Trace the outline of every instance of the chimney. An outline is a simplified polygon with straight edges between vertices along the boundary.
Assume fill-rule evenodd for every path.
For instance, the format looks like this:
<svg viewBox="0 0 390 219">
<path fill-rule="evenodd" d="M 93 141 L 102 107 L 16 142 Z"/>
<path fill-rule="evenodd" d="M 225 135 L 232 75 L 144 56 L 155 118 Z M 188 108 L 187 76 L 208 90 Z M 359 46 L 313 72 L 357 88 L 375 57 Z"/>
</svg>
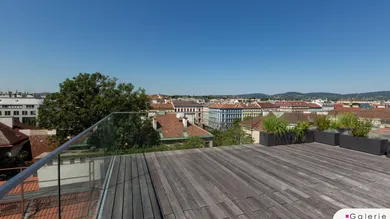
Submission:
<svg viewBox="0 0 390 219">
<path fill-rule="evenodd" d="M 153 116 L 152 124 L 154 129 L 156 130 L 157 128 L 157 121 Z"/>
<path fill-rule="evenodd" d="M 188 121 L 186 117 L 184 117 L 182 118 L 183 126 L 186 128 L 188 125 Z"/>
</svg>

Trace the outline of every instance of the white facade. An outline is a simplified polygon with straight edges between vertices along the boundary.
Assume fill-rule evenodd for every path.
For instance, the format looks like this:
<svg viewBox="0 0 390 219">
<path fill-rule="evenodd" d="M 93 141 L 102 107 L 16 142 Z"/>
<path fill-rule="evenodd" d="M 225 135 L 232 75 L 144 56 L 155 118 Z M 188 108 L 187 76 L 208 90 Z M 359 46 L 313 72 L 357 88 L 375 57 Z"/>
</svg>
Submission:
<svg viewBox="0 0 390 219">
<path fill-rule="evenodd" d="M 43 99 L 27 98 L 0 98 L 0 118 L 3 117 L 11 117 L 11 116 L 18 119 L 19 121 L 23 123 L 27 123 L 26 120 L 36 118 L 38 117 L 38 110 L 43 104 Z"/>
<path fill-rule="evenodd" d="M 242 109 L 240 108 L 210 108 L 209 111 L 209 126 L 214 129 L 226 129 L 232 125 L 234 119 L 238 119 L 242 120 Z"/>
<path fill-rule="evenodd" d="M 68 185 L 70 184 L 92 182 L 98 180 L 104 180 L 108 166 L 110 157 L 92 158 L 73 158 L 69 157 L 61 159 L 60 173 L 61 175 L 61 185 Z M 54 186 L 57 186 L 57 173 L 58 171 L 57 160 L 55 159 L 39 169 L 37 173 L 39 187 L 42 188 Z"/>
</svg>

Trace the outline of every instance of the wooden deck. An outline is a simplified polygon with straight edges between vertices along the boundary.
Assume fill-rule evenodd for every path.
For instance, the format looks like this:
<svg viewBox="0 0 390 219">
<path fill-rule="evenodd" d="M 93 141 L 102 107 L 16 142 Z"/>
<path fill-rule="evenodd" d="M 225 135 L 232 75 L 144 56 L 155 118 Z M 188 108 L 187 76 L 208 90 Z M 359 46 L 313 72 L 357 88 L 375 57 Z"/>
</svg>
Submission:
<svg viewBox="0 0 390 219">
<path fill-rule="evenodd" d="M 151 180 L 144 156 L 141 153 L 136 155 L 120 156 L 115 156 L 113 159 L 114 164 L 113 165 L 111 176 L 109 176 L 108 187 L 105 192 L 106 194 L 101 207 L 102 211 L 101 218 L 107 219 L 112 218 L 117 219 L 121 218 L 126 219 L 158 219 L 163 218 L 161 214 Z"/>
<path fill-rule="evenodd" d="M 356 207 L 390 208 L 390 192 L 390 158 L 383 157 L 316 143 L 306 144 L 269 147 L 258 145 L 247 145 L 149 153 L 145 154 L 146 162 L 141 155 L 116 157 L 116 172 L 112 172 L 112 177 L 123 184 L 111 180 L 112 186 L 106 200 L 103 213 L 107 213 L 101 218 L 158 218 L 160 208 L 163 218 L 185 218 L 189 219 L 194 218 L 204 219 L 211 218 L 274 218 L 291 219 L 332 218 L 335 212 L 341 208 Z M 153 187 L 157 194 L 159 206 L 153 194 Z"/>
</svg>

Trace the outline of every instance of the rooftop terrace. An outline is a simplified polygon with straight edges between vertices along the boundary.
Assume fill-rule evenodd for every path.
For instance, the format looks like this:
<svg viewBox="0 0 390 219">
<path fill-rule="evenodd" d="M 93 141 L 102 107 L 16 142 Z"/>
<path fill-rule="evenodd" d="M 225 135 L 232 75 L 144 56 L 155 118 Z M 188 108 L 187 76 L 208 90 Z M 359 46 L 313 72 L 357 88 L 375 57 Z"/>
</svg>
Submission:
<svg viewBox="0 0 390 219">
<path fill-rule="evenodd" d="M 110 183 L 113 187 L 108 191 L 102 210 L 104 218 L 129 218 L 128 214 L 132 214 L 134 218 L 201 218 L 330 218 L 341 208 L 384 208 L 390 206 L 390 195 L 382 191 L 390 190 L 390 170 L 388 166 L 389 162 L 387 158 L 316 143 L 307 144 L 267 147 L 259 145 L 246 145 L 164 152 L 147 153 L 144 160 L 143 155 L 119 156 L 115 157 L 118 168 L 114 167 Z M 127 177 L 132 178 L 131 182 L 127 181 Z"/>
<path fill-rule="evenodd" d="M 390 177 L 389 158 L 317 143 L 311 143 L 269 147 L 255 144 L 159 152 L 131 155 L 85 158 L 69 158 L 65 149 L 82 136 L 96 129 L 95 125 L 74 139 L 49 154 L 7 182 L 0 186 L 0 218 L 59 218 L 59 212 L 63 218 L 203 218 L 287 218 L 332 218 L 335 212 L 342 208 L 390 208 L 390 194 L 383 191 L 390 191 Z M 26 183 L 35 183 L 31 190 Z M 107 139 L 107 135 L 103 135 L 103 139 Z"/>
</svg>

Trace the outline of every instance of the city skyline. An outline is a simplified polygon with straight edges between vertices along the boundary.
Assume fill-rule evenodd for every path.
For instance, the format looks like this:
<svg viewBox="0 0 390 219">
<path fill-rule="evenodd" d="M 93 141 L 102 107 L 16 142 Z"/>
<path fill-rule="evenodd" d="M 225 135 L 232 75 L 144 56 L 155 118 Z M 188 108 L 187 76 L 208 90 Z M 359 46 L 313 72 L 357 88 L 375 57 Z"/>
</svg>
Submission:
<svg viewBox="0 0 390 219">
<path fill-rule="evenodd" d="M 214 94 L 218 95 L 239 94 L 260 92 L 273 94 L 291 91 L 302 92 L 322 91 L 336 93 L 356 93 L 369 91 L 388 90 L 390 62 L 390 32 L 387 27 L 390 20 L 389 8 L 390 2 L 386 1 L 367 2 L 361 1 L 294 2 L 260 2 L 256 1 L 241 3 L 235 1 L 211 2 L 207 1 L 185 2 L 138 2 L 115 4 L 107 1 L 79 2 L 55 2 L 42 0 L 20 4 L 8 0 L 2 4 L 3 11 L 0 15 L 0 26 L 5 33 L 0 35 L 0 71 L 3 77 L 0 83 L 0 90 L 27 90 L 32 92 L 57 91 L 59 83 L 82 72 L 98 72 L 118 78 L 122 82 L 131 82 L 134 86 L 144 88 L 149 93 L 204 95 Z"/>
</svg>

